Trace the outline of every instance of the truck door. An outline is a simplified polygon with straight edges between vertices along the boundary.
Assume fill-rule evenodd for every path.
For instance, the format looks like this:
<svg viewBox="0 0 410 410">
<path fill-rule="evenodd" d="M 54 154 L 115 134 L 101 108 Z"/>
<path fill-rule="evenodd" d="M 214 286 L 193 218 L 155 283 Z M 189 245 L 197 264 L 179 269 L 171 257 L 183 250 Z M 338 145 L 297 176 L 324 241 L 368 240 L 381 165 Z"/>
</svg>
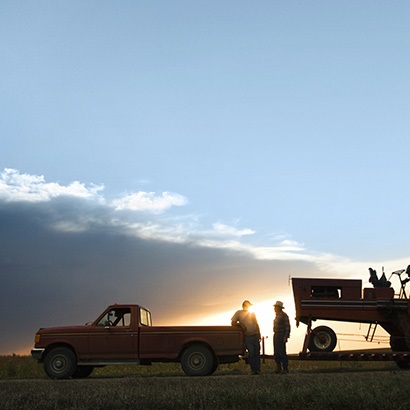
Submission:
<svg viewBox="0 0 410 410">
<path fill-rule="evenodd" d="M 133 317 L 130 307 L 113 307 L 90 329 L 89 338 L 89 357 L 97 359 L 130 359 L 137 358 L 137 333 L 133 324 Z"/>
</svg>

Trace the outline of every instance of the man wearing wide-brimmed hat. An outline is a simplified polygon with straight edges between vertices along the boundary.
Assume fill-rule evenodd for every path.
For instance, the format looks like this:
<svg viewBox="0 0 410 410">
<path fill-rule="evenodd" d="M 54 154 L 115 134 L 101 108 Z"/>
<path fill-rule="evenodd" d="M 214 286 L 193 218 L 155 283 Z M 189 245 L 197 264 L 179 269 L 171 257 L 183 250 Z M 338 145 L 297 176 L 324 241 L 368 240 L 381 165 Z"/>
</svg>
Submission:
<svg viewBox="0 0 410 410">
<path fill-rule="evenodd" d="M 283 302 L 279 301 L 276 301 L 274 308 L 276 314 L 273 325 L 274 337 L 274 356 L 276 364 L 276 373 L 288 373 L 288 359 L 286 351 L 286 344 L 290 335 L 290 324 L 288 315 L 283 311 L 284 307 Z"/>
</svg>

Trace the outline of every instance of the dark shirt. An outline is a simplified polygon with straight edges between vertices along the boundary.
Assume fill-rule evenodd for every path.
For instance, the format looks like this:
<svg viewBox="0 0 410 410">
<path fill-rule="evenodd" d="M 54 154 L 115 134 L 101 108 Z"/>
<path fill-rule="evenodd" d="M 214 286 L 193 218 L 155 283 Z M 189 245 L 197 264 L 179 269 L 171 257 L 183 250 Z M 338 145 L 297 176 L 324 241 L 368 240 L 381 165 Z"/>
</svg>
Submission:
<svg viewBox="0 0 410 410">
<path fill-rule="evenodd" d="M 291 329 L 288 315 L 284 312 L 282 311 L 278 314 L 277 314 L 274 320 L 274 324 L 273 329 L 275 333 L 283 333 L 285 338 L 289 338 Z"/>
</svg>

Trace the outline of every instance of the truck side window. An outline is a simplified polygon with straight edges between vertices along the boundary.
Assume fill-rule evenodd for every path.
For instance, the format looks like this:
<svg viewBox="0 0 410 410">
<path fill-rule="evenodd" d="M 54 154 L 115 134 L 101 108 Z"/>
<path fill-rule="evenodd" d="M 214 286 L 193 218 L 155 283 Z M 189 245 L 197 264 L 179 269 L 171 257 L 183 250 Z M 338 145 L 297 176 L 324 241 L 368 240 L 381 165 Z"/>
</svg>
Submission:
<svg viewBox="0 0 410 410">
<path fill-rule="evenodd" d="M 140 311 L 140 322 L 141 326 L 151 326 L 151 313 L 145 309 L 141 308 Z"/>
<path fill-rule="evenodd" d="M 105 314 L 96 325 L 100 326 L 113 326 L 111 327 L 130 326 L 131 324 L 131 315 L 130 308 L 115 308 L 117 309 L 112 309 Z"/>
<path fill-rule="evenodd" d="M 131 313 L 128 308 L 128 311 L 124 311 L 117 325 L 118 326 L 130 326 L 131 324 Z"/>
<path fill-rule="evenodd" d="M 311 298 L 320 298 L 337 299 L 341 298 L 341 288 L 333 286 L 312 286 L 311 289 Z"/>
</svg>

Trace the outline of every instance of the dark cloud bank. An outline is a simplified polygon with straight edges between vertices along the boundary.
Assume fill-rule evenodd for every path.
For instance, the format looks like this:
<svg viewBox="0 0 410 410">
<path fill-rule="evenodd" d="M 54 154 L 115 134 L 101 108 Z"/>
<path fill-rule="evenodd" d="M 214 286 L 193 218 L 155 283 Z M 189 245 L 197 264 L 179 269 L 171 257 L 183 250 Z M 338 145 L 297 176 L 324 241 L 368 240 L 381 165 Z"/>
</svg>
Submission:
<svg viewBox="0 0 410 410">
<path fill-rule="evenodd" d="M 254 298 L 260 295 L 269 296 L 277 286 L 286 286 L 288 273 L 312 271 L 312 265 L 300 262 L 268 261 L 258 261 L 249 256 L 236 252 L 196 246 L 188 243 L 180 244 L 142 239 L 128 234 L 121 228 L 101 221 L 111 218 L 102 206 L 88 205 L 77 199 L 61 199 L 42 203 L 0 203 L 0 258 L 2 329 L 0 340 L 0 354 L 8 354 L 30 348 L 37 328 L 55 325 L 78 324 L 93 320 L 109 303 L 141 303 L 152 310 L 155 324 L 169 324 L 182 321 L 195 313 L 199 316 L 237 308 L 244 297 Z M 92 214 L 95 220 L 83 232 L 63 232 L 51 227 L 62 220 L 89 220 Z"/>
</svg>

